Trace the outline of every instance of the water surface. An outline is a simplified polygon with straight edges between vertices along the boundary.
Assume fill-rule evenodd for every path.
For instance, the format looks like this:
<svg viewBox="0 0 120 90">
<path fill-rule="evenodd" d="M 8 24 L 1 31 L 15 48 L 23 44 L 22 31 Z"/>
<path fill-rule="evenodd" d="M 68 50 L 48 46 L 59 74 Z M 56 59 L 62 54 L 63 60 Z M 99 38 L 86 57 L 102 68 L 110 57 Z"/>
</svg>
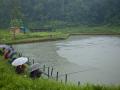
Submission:
<svg viewBox="0 0 120 90">
<path fill-rule="evenodd" d="M 54 77 L 57 70 L 59 73 L 60 79 L 63 79 L 64 81 L 64 74 L 68 73 L 68 80 L 72 82 L 76 82 L 79 81 L 82 83 L 86 83 L 88 82 L 96 84 L 120 84 L 120 41 L 120 37 L 118 36 L 92 36 L 82 35 L 80 36 L 73 36 L 66 40 L 62 41 L 47 42 L 27 44 L 16 45 L 14 46 L 18 51 L 23 53 L 24 56 L 27 56 L 36 61 L 34 62 L 38 62 L 41 64 L 41 68 L 44 64 L 47 66 L 54 67 L 55 72 L 54 73 Z"/>
</svg>

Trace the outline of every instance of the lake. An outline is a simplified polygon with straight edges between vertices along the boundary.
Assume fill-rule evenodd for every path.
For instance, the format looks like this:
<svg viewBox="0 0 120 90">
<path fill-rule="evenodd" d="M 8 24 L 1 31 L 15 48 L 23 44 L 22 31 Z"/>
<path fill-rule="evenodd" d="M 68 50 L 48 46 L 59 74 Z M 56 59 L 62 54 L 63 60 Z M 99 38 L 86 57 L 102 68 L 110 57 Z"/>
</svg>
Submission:
<svg viewBox="0 0 120 90">
<path fill-rule="evenodd" d="M 22 52 L 23 56 L 31 57 L 30 58 L 32 62 L 33 58 L 35 61 L 41 64 L 41 69 L 44 65 L 55 68 L 54 69 L 54 71 L 53 76 L 55 77 L 56 76 L 56 72 L 59 72 L 59 80 L 64 80 L 65 76 L 64 74 L 68 74 L 68 78 L 69 82 L 73 82 L 76 83 L 79 81 L 82 83 L 104 84 L 120 84 L 120 40 L 120 36 L 111 36 L 97 35 L 91 36 L 93 35 L 81 35 L 79 36 L 71 36 L 69 39 L 61 41 L 43 42 L 38 43 L 24 44 L 14 45 L 14 47 L 17 51 Z"/>
</svg>

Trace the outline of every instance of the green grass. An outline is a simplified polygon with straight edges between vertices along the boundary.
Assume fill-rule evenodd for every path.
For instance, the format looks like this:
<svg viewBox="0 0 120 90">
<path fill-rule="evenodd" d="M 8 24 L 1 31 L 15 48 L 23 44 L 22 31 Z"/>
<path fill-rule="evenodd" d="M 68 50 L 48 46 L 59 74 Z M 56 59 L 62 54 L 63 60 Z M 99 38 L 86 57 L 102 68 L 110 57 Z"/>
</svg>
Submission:
<svg viewBox="0 0 120 90">
<path fill-rule="evenodd" d="M 98 34 L 120 34 L 120 27 L 118 26 L 77 26 L 75 27 L 68 27 L 60 29 L 56 29 L 56 31 L 58 31 L 70 33 L 82 33 L 85 34 L 83 33 L 90 34 L 95 34 L 93 33 Z"/>
<path fill-rule="evenodd" d="M 37 42 L 40 41 L 48 41 L 57 40 L 66 39 L 69 35 L 73 34 L 72 35 L 80 34 L 95 35 L 120 35 L 120 26 L 77 26 L 75 27 L 69 27 L 58 29 L 56 29 L 56 32 L 39 32 L 33 33 L 31 32 L 24 34 L 23 33 L 19 34 L 16 35 L 16 39 L 13 39 L 13 37 L 12 32 L 11 34 L 8 30 L 4 30 L 0 29 L 0 43 L 12 44 L 21 43 Z"/>
<path fill-rule="evenodd" d="M 11 33 L 7 30 L 0 30 L 0 43 L 12 44 L 15 43 L 13 44 L 20 43 L 24 43 L 38 41 L 54 40 L 64 39 L 68 37 L 68 34 L 65 34 L 61 32 L 38 32 L 34 33 L 30 32 L 25 34 L 21 33 L 20 34 L 16 34 L 16 39 L 13 39 L 13 34 Z"/>
<path fill-rule="evenodd" d="M 98 85 L 95 85 L 87 84 L 79 86 L 71 84 L 66 84 L 68 85 L 62 84 L 60 83 L 52 80 L 44 79 L 46 78 L 41 78 L 34 80 L 30 79 L 27 75 L 27 77 L 25 77 L 22 75 L 18 75 L 14 72 L 14 68 L 9 64 L 8 64 L 6 60 L 2 60 L 4 59 L 0 56 L 0 90 L 120 90 L 120 86 L 116 86 L 112 85 L 110 86 L 100 85 L 102 86 Z"/>
</svg>

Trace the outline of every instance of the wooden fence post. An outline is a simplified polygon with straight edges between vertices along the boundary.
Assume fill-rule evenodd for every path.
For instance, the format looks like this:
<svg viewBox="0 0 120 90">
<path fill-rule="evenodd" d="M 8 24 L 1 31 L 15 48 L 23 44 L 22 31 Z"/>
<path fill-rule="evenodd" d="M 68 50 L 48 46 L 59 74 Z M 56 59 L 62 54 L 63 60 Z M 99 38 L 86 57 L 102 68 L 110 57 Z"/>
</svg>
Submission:
<svg viewBox="0 0 120 90">
<path fill-rule="evenodd" d="M 34 63 L 34 58 L 33 60 L 33 65 Z"/>
<path fill-rule="evenodd" d="M 80 81 L 78 81 L 78 86 L 80 86 Z"/>
<path fill-rule="evenodd" d="M 28 56 L 28 63 L 30 63 L 30 60 Z"/>
<path fill-rule="evenodd" d="M 58 73 L 57 71 L 56 80 L 57 82 L 58 80 Z"/>
<path fill-rule="evenodd" d="M 43 72 L 45 72 L 45 65 L 43 65 Z"/>
<path fill-rule="evenodd" d="M 67 74 L 65 74 L 65 85 L 67 82 Z"/>
<path fill-rule="evenodd" d="M 48 79 L 50 75 L 49 74 L 50 67 L 48 67 Z"/>
<path fill-rule="evenodd" d="M 53 68 L 52 66 L 51 73 L 51 78 L 53 75 Z"/>
</svg>

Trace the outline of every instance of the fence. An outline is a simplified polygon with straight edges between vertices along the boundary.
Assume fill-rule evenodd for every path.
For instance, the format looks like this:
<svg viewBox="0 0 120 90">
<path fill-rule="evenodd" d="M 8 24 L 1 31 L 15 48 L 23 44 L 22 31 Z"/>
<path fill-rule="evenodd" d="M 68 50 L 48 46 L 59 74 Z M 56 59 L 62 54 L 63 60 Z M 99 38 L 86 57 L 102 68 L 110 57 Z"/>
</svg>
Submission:
<svg viewBox="0 0 120 90">
<path fill-rule="evenodd" d="M 74 72 L 63 74 L 60 75 L 59 72 L 55 72 L 54 68 L 52 67 L 54 66 L 49 67 L 45 65 L 44 64 L 42 68 L 39 68 L 43 70 L 44 71 L 42 71 L 44 75 L 45 75 L 49 78 L 47 79 L 53 79 L 62 83 L 63 83 L 67 84 L 68 80 L 68 75 L 75 74 L 76 73 L 83 72 L 86 70 Z M 35 63 L 35 60 L 33 59 L 29 59 L 31 58 L 27 57 L 28 59 L 28 64 L 30 65 Z M 60 77 L 64 77 L 64 83 L 63 80 L 59 80 Z M 78 86 L 80 86 L 81 82 L 79 80 L 78 82 Z M 19 53 L 19 56 L 22 57 L 23 56 L 22 53 Z M 53 77 L 53 72 L 57 74 L 54 76 Z M 88 71 L 87 69 L 86 71 Z M 47 71 L 47 72 L 46 73 L 46 71 Z"/>
</svg>

